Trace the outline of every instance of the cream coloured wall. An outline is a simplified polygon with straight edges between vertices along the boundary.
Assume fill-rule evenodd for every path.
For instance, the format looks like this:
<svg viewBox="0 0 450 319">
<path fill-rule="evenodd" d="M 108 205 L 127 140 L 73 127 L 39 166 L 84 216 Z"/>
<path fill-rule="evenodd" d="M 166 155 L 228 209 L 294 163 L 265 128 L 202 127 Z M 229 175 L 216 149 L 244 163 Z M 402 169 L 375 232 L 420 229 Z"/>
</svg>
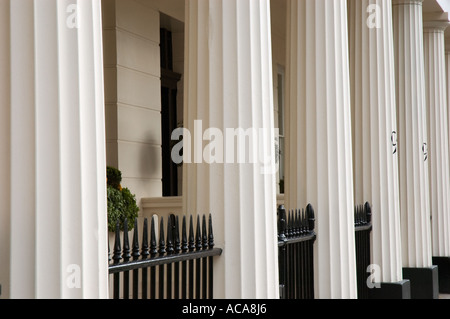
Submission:
<svg viewBox="0 0 450 319">
<path fill-rule="evenodd" d="M 105 75 L 107 164 L 121 169 L 123 178 L 122 186 L 127 187 L 135 194 L 139 204 L 142 197 L 161 196 L 161 117 L 159 31 L 160 26 L 159 11 L 147 5 L 143 1 L 127 0 L 103 0 Z"/>
</svg>

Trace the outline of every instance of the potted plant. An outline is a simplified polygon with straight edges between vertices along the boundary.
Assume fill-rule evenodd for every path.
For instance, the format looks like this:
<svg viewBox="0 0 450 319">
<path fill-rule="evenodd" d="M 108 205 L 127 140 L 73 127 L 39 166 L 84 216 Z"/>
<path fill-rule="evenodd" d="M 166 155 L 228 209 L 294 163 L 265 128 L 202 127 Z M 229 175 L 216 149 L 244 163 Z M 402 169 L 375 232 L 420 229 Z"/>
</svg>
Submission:
<svg viewBox="0 0 450 319">
<path fill-rule="evenodd" d="M 119 227 L 122 232 L 124 225 L 124 220 L 128 219 L 128 230 L 132 230 L 134 226 L 134 220 L 138 217 L 139 208 L 136 202 L 135 195 L 127 188 L 122 188 L 121 184 L 122 178 L 121 171 L 116 168 L 107 166 L 107 203 L 108 225 L 108 230 L 111 232 L 115 232 L 117 222 L 119 222 Z"/>
</svg>

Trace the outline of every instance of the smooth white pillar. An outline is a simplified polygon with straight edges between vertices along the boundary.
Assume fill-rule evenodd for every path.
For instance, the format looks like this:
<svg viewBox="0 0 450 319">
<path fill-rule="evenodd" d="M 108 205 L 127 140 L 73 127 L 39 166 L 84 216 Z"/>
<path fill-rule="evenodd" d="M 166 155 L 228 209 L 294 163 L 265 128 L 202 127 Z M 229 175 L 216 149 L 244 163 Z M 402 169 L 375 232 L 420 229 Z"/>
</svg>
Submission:
<svg viewBox="0 0 450 319">
<path fill-rule="evenodd" d="M 8 238 L 0 244 L 6 270 L 0 268 L 2 297 L 19 298 L 108 298 L 107 285 L 106 176 L 103 87 L 103 69 L 100 0 L 81 1 L 75 6 L 72 1 L 60 0 L 37 1 L 21 0 L 0 0 L 0 53 L 0 89 L 2 128 L 2 158 L 0 169 L 3 180 L 1 191 L 5 203 L 0 212 L 2 223 L 1 230 L 7 229 Z"/>
<path fill-rule="evenodd" d="M 428 170 L 428 150 L 426 112 L 423 39 L 422 0 L 393 0 L 394 42 L 395 51 L 398 135 L 399 168 L 400 180 L 400 197 L 403 267 L 432 267 L 431 252 L 431 237 L 429 191 Z"/>
<path fill-rule="evenodd" d="M 259 157 L 254 161 L 248 159 L 238 164 L 236 151 L 232 161 L 230 157 L 237 148 L 227 148 L 234 141 L 225 137 L 227 129 L 256 130 L 256 136 L 241 150 L 247 154 L 266 155 L 271 163 L 275 164 L 271 41 L 270 22 L 270 0 L 190 0 L 186 2 L 185 111 L 184 123 L 191 133 L 192 139 L 192 160 L 199 163 L 186 164 L 187 150 L 183 150 L 185 157 L 183 185 L 184 208 L 189 214 L 212 213 L 216 246 L 223 248 L 223 255 L 215 259 L 214 277 L 214 298 L 279 298 L 278 275 L 275 172 L 264 174 L 264 168 L 272 168 L 262 164 Z M 220 141 L 221 133 L 225 138 L 224 145 L 216 144 L 215 152 L 210 152 L 213 144 Z M 195 120 L 201 121 L 202 127 L 195 128 Z M 209 128 L 217 128 L 204 133 Z M 209 157 L 215 153 L 216 159 Z M 220 154 L 222 146 L 226 149 Z M 202 137 L 206 138 L 202 145 Z"/>
<path fill-rule="evenodd" d="M 432 18 L 424 21 L 424 47 L 425 75 L 427 110 L 429 149 L 429 159 L 430 203 L 432 222 L 432 252 L 433 256 L 437 256 L 446 257 L 450 256 L 450 200 L 448 126 L 447 93 L 447 89 L 445 69 L 445 43 L 444 32 L 449 24 L 448 19 L 444 20 L 433 20 Z"/>
<path fill-rule="evenodd" d="M 394 52 L 392 16 L 392 0 L 348 0 L 349 16 L 350 63 L 351 77 L 354 177 L 355 202 L 361 205 L 368 201 L 372 207 L 372 263 L 381 267 L 381 273 L 379 279 L 383 282 L 397 282 L 402 280 L 400 217 L 397 136 Z"/>
<path fill-rule="evenodd" d="M 288 4 L 287 87 L 287 164 L 289 172 L 286 183 L 286 206 L 292 209 L 305 207 L 310 202 L 315 209 L 318 238 L 315 244 L 315 298 L 356 298 L 355 245 L 351 122 L 347 17 L 347 2 L 338 0 L 290 0 Z"/>
</svg>

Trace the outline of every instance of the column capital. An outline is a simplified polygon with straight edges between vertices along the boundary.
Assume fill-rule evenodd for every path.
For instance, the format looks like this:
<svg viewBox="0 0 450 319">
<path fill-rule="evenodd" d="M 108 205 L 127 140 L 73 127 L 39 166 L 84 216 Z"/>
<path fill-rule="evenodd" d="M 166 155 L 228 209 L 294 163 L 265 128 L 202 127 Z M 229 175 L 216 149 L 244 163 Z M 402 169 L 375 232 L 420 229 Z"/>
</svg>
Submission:
<svg viewBox="0 0 450 319">
<path fill-rule="evenodd" d="M 422 5 L 422 4 L 424 0 L 392 0 L 392 2 L 393 6 L 404 5 Z"/>
<path fill-rule="evenodd" d="M 423 13 L 423 24 L 424 32 L 433 32 L 440 31 L 444 32 L 450 24 L 448 17 L 448 13 Z"/>
</svg>

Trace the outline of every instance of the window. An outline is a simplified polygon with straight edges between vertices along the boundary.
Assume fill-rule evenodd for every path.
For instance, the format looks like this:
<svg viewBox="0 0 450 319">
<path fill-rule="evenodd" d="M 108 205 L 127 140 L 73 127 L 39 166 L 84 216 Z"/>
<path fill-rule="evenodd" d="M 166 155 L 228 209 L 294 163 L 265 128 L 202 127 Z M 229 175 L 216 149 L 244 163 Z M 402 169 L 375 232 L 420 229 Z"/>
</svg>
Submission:
<svg viewBox="0 0 450 319">
<path fill-rule="evenodd" d="M 277 74 L 277 94 L 278 116 L 278 128 L 277 147 L 276 149 L 279 168 L 278 175 L 278 189 L 280 194 L 284 194 L 285 165 L 285 73 L 283 67 L 279 66 Z"/>
<path fill-rule="evenodd" d="M 177 118 L 177 105 L 178 83 L 181 79 L 181 74 L 177 73 L 173 71 L 173 61 L 172 32 L 162 27 L 160 31 L 161 69 L 161 119 L 162 153 L 162 192 L 164 197 L 169 196 L 179 196 L 178 185 L 178 166 L 172 161 L 171 156 L 172 143 L 171 138 L 172 132 L 178 127 Z"/>
</svg>

